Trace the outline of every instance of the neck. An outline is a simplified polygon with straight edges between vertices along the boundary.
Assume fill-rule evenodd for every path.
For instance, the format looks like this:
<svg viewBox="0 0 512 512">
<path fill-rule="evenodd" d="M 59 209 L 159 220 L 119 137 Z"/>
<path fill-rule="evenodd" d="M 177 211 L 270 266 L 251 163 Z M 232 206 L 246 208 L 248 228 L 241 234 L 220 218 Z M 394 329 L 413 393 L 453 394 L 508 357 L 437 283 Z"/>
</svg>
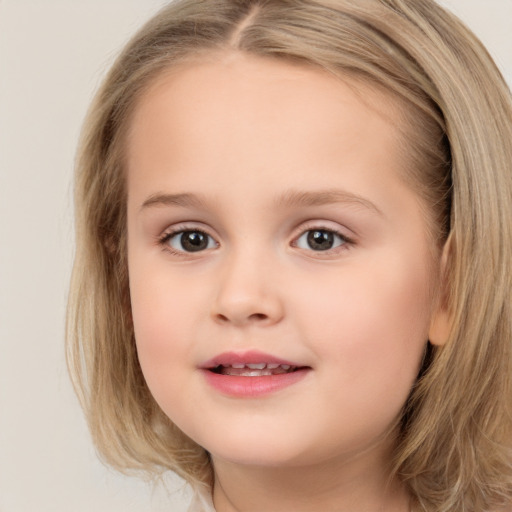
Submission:
<svg viewBox="0 0 512 512">
<path fill-rule="evenodd" d="M 216 512 L 281 512 L 286 509 L 296 512 L 316 512 L 320 510 L 343 512 L 409 512 L 409 498 L 406 491 L 396 478 L 391 480 L 386 465 L 376 463 L 375 458 L 364 457 L 350 462 L 334 459 L 312 466 L 298 466 L 273 468 L 241 465 L 213 458 L 215 472 L 214 501 Z"/>
</svg>

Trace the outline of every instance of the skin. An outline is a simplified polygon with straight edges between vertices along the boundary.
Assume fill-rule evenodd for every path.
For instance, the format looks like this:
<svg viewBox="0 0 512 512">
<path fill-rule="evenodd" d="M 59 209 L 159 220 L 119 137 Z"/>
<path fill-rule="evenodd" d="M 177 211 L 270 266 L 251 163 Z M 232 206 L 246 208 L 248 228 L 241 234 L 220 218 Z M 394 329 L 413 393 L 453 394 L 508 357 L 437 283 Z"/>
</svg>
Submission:
<svg viewBox="0 0 512 512">
<path fill-rule="evenodd" d="M 184 432 L 211 453 L 215 474 L 214 502 L 218 512 L 299 511 L 408 511 L 408 496 L 399 483 L 388 479 L 397 421 L 418 372 L 431 325 L 438 325 L 433 292 L 437 285 L 437 264 L 420 200 L 401 178 L 408 162 L 401 161 L 393 100 L 349 79 L 342 80 L 312 68 L 230 53 L 182 66 L 159 78 L 142 98 L 135 111 L 127 143 L 128 228 L 128 259 L 133 318 L 139 359 L 150 390 L 163 410 Z M 311 367 L 304 379 L 277 392 L 258 398 L 230 398 L 208 385 L 199 366 L 221 352 L 257 350 Z M 208 235 L 206 249 L 188 253 L 172 231 L 199 230 Z M 337 232 L 333 249 L 317 251 L 307 243 L 307 232 L 316 228 Z M 191 194 L 202 201 L 162 201 L 161 195 Z M 304 192 L 315 195 L 311 202 L 289 201 Z M 326 202 L 325 190 L 343 192 Z"/>
</svg>

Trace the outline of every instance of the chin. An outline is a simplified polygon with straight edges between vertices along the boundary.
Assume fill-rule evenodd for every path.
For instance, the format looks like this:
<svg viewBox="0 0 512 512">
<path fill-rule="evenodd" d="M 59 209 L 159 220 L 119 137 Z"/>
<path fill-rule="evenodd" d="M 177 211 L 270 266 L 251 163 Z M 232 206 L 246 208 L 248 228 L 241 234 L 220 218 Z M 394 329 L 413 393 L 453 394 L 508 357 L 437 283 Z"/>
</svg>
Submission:
<svg viewBox="0 0 512 512">
<path fill-rule="evenodd" d="M 217 439 L 209 438 L 200 443 L 212 456 L 213 460 L 218 459 L 233 464 L 248 466 L 282 467 L 298 465 L 305 462 L 304 439 L 300 444 L 296 443 L 286 435 L 263 435 L 255 433 L 251 435 L 236 435 L 232 432 Z"/>
<path fill-rule="evenodd" d="M 242 466 L 253 467 L 279 468 L 292 467 L 309 463 L 296 453 L 262 453 L 261 450 L 246 450 L 244 451 L 235 449 L 231 451 L 211 453 L 213 461 L 222 460 L 231 464 Z"/>
</svg>

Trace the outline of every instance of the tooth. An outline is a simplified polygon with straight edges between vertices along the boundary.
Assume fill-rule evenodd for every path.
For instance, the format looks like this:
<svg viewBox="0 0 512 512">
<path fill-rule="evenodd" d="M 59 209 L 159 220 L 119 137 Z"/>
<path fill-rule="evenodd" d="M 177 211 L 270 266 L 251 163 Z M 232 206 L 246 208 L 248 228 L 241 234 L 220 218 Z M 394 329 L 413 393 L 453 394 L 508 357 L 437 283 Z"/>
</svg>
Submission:
<svg viewBox="0 0 512 512">
<path fill-rule="evenodd" d="M 279 364 L 271 363 L 269 364 L 267 364 L 267 368 L 270 369 L 276 369 L 280 366 Z"/>
<path fill-rule="evenodd" d="M 285 370 L 289 370 L 291 367 L 291 365 L 282 364 L 284 365 L 279 365 Z"/>
<path fill-rule="evenodd" d="M 239 363 L 234 363 L 230 365 L 232 368 L 241 369 L 245 367 L 245 364 Z"/>
<path fill-rule="evenodd" d="M 254 364 L 254 363 L 252 364 L 247 364 L 246 366 L 251 369 L 257 370 L 261 370 L 265 368 L 266 364 L 267 363 L 260 363 Z"/>
</svg>

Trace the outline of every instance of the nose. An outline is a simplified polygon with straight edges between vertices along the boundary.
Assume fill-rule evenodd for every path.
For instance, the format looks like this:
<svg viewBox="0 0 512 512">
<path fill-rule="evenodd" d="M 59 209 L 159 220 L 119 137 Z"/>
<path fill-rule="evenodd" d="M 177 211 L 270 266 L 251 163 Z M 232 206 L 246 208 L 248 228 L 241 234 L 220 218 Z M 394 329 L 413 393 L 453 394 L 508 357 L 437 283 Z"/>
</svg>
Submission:
<svg viewBox="0 0 512 512">
<path fill-rule="evenodd" d="M 216 322 L 241 327 L 252 325 L 272 325 L 280 322 L 284 315 L 284 305 L 279 289 L 279 285 L 275 277 L 276 271 L 269 262 L 255 256 L 247 257 L 240 255 L 224 262 L 224 267 L 219 271 L 217 293 L 213 303 L 212 316 Z"/>
</svg>

